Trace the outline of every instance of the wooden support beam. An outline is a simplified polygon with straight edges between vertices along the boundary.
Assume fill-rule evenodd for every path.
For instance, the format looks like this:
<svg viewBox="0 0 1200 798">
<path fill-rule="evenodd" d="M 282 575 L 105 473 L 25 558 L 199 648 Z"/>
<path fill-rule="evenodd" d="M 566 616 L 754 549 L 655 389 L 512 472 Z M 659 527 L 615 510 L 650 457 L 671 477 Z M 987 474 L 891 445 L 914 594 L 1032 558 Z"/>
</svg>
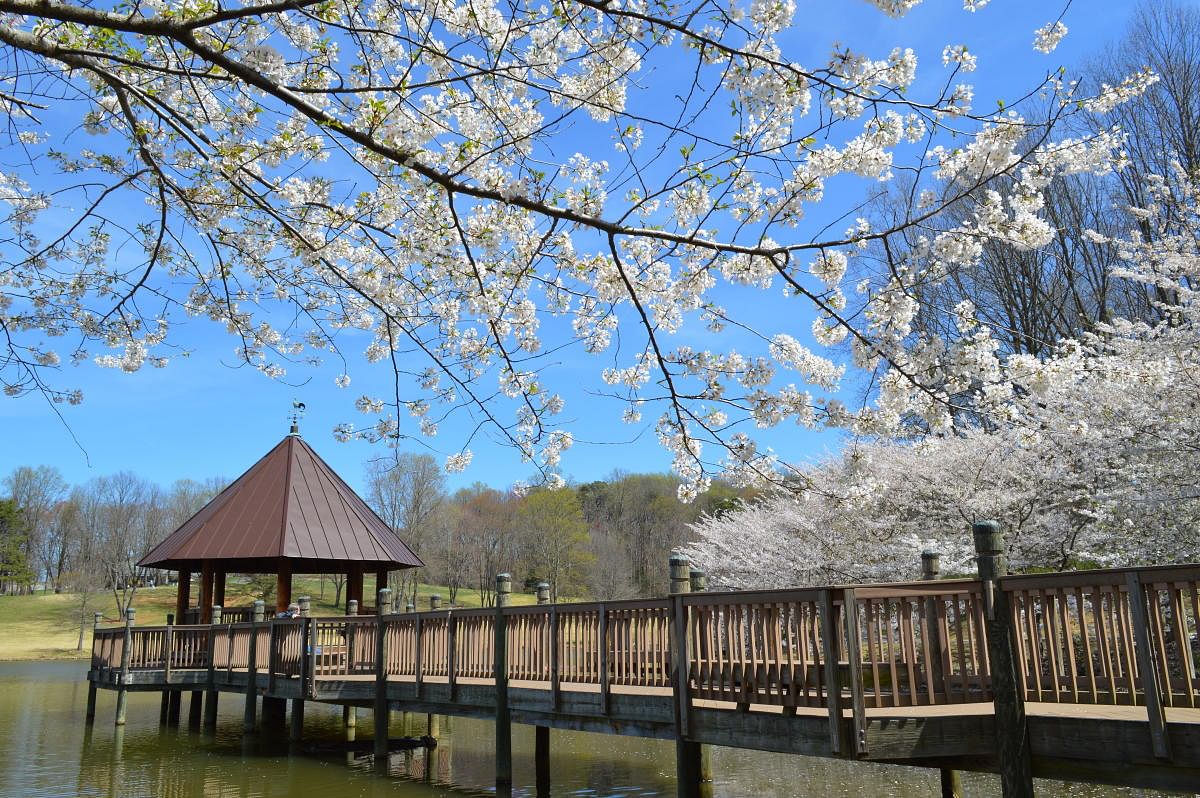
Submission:
<svg viewBox="0 0 1200 798">
<path fill-rule="evenodd" d="M 851 587 L 843 591 L 844 601 L 846 636 L 846 654 L 847 654 L 853 725 L 853 738 L 852 750 L 859 755 L 864 755 L 869 752 L 866 736 L 865 703 L 863 689 L 863 679 L 860 643 L 860 628 L 856 593 Z"/>
<path fill-rule="evenodd" d="M 1146 596 L 1138 574 L 1132 570 L 1126 577 L 1126 586 L 1131 614 L 1138 672 L 1142 685 L 1153 751 L 1156 758 L 1169 760 L 1171 756 L 1161 689 L 1158 678 L 1159 669 L 1151 642 L 1146 607 Z M 1137 691 L 1131 684 L 1131 692 Z"/>
<path fill-rule="evenodd" d="M 842 703 L 840 671 L 840 645 L 836 635 L 837 626 L 836 607 L 831 589 L 821 590 L 818 602 L 821 630 L 823 669 L 821 676 L 825 689 L 825 697 L 829 716 L 830 752 L 835 755 L 843 753 L 844 749 L 842 737 Z"/>
<path fill-rule="evenodd" d="M 362 605 L 364 573 L 362 563 L 350 563 L 347 573 L 346 595 L 347 607 L 350 601 L 355 601 Z"/>
<path fill-rule="evenodd" d="M 550 730 L 548 726 L 535 726 L 535 791 L 538 798 L 550 795 L 550 766 L 549 762 L 550 748 Z"/>
<path fill-rule="evenodd" d="M 182 696 L 182 691 L 178 690 L 170 690 L 170 703 L 168 715 L 168 725 L 171 727 L 178 727 L 180 719 Z"/>
<path fill-rule="evenodd" d="M 691 592 L 692 582 L 690 561 L 683 555 L 674 552 L 669 559 L 670 590 L 672 595 L 669 635 L 676 729 L 677 791 L 678 798 L 701 798 L 706 792 L 701 786 L 712 780 L 711 753 L 708 747 L 689 739 L 691 732 L 690 664 L 692 658 L 689 650 L 688 611 L 680 596 Z"/>
<path fill-rule="evenodd" d="M 215 568 L 212 560 L 203 560 L 202 565 L 199 603 L 200 613 L 200 624 L 211 624 L 211 608 L 213 604 Z"/>
<path fill-rule="evenodd" d="M 930 629 L 938 632 L 930 636 L 930 647 L 931 661 L 929 665 L 933 670 L 933 679 L 936 684 L 942 684 L 948 675 L 943 668 L 943 660 L 947 641 L 943 639 L 938 619 L 937 602 L 943 599 L 932 597 L 925 599 L 924 614 L 925 632 L 930 635 Z M 940 780 L 941 798 L 959 798 L 963 796 L 960 771 L 949 768 L 940 768 Z M 922 569 L 922 581 L 936 581 L 940 576 L 940 554 L 932 549 L 926 549 L 921 553 Z"/>
<path fill-rule="evenodd" d="M 305 702 L 304 698 L 296 698 L 291 700 L 291 714 L 290 721 L 289 742 L 296 743 L 303 741 L 303 733 Z"/>
<path fill-rule="evenodd" d="M 190 697 L 188 723 L 189 730 L 199 730 L 202 718 L 203 696 L 202 691 L 196 690 L 192 690 Z"/>
<path fill-rule="evenodd" d="M 208 668 L 207 679 L 208 687 L 205 698 L 203 728 L 207 731 L 215 730 L 217 719 L 218 693 L 215 682 L 215 655 L 217 634 L 213 627 L 221 624 L 222 607 L 218 605 L 209 607 L 209 617 L 211 625 L 208 630 L 207 664 Z"/>
<path fill-rule="evenodd" d="M 278 562 L 276 592 L 276 614 L 285 612 L 291 602 L 292 588 L 292 566 L 290 560 L 281 557 Z"/>
<path fill-rule="evenodd" d="M 990 665 L 995 712 L 996 746 L 1000 769 L 1003 798 L 1033 798 L 1031 751 L 1028 724 L 1018 678 L 1012 615 L 1008 594 L 1000 587 L 999 578 L 1006 574 L 1002 538 L 998 524 L 993 521 L 982 521 L 973 525 L 973 531 L 979 577 L 982 583 L 987 644 Z"/>
<path fill-rule="evenodd" d="M 227 574 L 224 568 L 217 568 L 214 572 L 214 583 L 212 604 L 216 605 L 225 606 L 226 578 Z"/>
<path fill-rule="evenodd" d="M 387 694 L 387 654 L 386 650 L 388 617 L 391 613 L 391 590 L 386 587 L 377 591 L 377 614 L 375 660 L 375 686 L 373 718 L 374 728 L 374 744 L 375 766 L 378 771 L 387 773 L 388 743 L 390 728 L 390 711 Z"/>
<path fill-rule="evenodd" d="M 257 643 L 260 629 L 265 621 L 265 602 L 261 600 L 254 600 L 251 622 L 252 626 L 247 648 L 247 675 L 243 721 L 243 730 L 247 733 L 253 732 L 256 726 L 257 694 L 257 666 L 259 655 Z"/>
<path fill-rule="evenodd" d="M 511 574 L 503 573 L 496 576 L 496 603 L 494 621 L 493 661 L 496 702 L 495 711 L 496 784 L 500 787 L 510 787 L 512 783 L 511 715 L 509 705 L 507 663 L 507 633 L 506 616 L 503 611 L 511 601 Z"/>
<path fill-rule="evenodd" d="M 178 573 L 176 605 L 175 617 L 179 623 L 186 623 L 186 612 L 190 606 L 191 570 L 181 569 Z"/>
</svg>

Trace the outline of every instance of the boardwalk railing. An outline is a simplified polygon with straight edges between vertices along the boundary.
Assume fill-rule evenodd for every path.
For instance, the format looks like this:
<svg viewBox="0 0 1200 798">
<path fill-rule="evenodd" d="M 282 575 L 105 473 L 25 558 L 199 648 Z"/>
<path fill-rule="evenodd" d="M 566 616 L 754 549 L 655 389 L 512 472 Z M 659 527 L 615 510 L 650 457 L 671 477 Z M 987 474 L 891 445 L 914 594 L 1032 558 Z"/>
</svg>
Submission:
<svg viewBox="0 0 1200 798">
<path fill-rule="evenodd" d="M 511 683 L 553 691 L 599 689 L 603 697 L 628 687 L 669 691 L 684 686 L 683 705 L 702 700 L 733 709 L 778 705 L 786 710 L 853 706 L 858 714 L 866 708 L 978 703 L 992 701 L 982 582 L 963 580 L 752 592 L 682 594 L 664 599 L 510 607 L 499 610 L 507 631 L 507 676 Z M 1004 577 L 998 587 L 1009 595 L 1021 688 L 1029 702 L 1146 705 L 1148 691 L 1167 707 L 1196 707 L 1200 701 L 1200 565 Z M 120 669 L 128 633 L 130 671 L 209 669 L 230 673 L 246 671 L 251 637 L 255 638 L 257 669 L 275 680 L 375 679 L 378 616 L 348 616 L 231 624 L 97 629 L 93 640 L 92 667 L 103 675 Z M 383 666 L 388 680 L 440 683 L 490 682 L 494 676 L 494 608 L 385 615 Z M 682 621 L 683 640 L 671 630 L 676 616 Z"/>
</svg>

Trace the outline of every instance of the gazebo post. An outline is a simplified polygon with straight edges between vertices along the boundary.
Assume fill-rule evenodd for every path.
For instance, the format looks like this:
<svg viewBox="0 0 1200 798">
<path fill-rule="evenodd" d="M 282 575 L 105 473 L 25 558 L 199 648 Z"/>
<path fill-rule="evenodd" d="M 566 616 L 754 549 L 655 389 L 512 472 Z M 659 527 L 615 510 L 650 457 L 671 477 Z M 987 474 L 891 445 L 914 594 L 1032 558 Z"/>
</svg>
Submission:
<svg viewBox="0 0 1200 798">
<path fill-rule="evenodd" d="M 291 602 L 292 584 L 292 566 L 291 561 L 285 558 L 280 558 L 278 562 L 276 593 L 277 614 L 285 612 Z"/>
<path fill-rule="evenodd" d="M 364 572 L 362 564 L 353 562 L 348 566 L 347 577 L 347 585 L 346 594 L 347 608 L 350 601 L 356 601 L 360 606 L 362 602 Z"/>
<path fill-rule="evenodd" d="M 184 569 L 178 570 L 177 590 L 176 613 L 175 615 L 176 623 L 187 624 L 186 613 L 190 606 L 191 571 Z"/>
<path fill-rule="evenodd" d="M 201 624 L 210 624 L 212 620 L 211 609 L 214 603 L 213 593 L 214 583 L 214 566 L 211 560 L 202 560 L 199 607 Z"/>
<path fill-rule="evenodd" d="M 389 572 L 387 568 L 380 568 L 376 570 L 376 582 L 375 589 L 377 594 L 378 590 L 389 587 Z"/>
<path fill-rule="evenodd" d="M 214 580 L 213 600 L 212 605 L 225 607 L 226 571 L 224 568 L 220 568 L 215 571 Z"/>
</svg>

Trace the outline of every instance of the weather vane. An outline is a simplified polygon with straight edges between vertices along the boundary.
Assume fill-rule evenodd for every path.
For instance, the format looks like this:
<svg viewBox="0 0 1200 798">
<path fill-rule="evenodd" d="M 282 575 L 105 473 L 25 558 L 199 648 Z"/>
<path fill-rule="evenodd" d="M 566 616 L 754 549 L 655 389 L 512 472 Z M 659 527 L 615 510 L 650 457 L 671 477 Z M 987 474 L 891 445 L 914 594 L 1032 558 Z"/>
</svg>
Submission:
<svg viewBox="0 0 1200 798">
<path fill-rule="evenodd" d="M 299 428 L 298 423 L 305 413 L 306 407 L 305 403 L 293 399 L 292 406 L 292 411 L 289 416 L 291 423 L 290 435 L 299 435 Z"/>
</svg>

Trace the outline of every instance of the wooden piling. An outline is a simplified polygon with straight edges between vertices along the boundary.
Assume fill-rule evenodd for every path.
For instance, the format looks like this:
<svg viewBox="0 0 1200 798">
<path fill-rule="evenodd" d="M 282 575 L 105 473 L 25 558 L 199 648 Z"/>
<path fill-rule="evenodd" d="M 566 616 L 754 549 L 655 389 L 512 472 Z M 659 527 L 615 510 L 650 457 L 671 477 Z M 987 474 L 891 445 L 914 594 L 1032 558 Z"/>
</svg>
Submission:
<svg viewBox="0 0 1200 798">
<path fill-rule="evenodd" d="M 549 750 L 550 732 L 549 727 L 539 725 L 535 727 L 535 790 L 538 796 L 549 794 Z M 552 692 L 557 686 L 557 640 L 556 627 L 553 611 L 551 611 L 550 620 L 551 670 Z M 549 605 L 551 601 L 551 587 L 547 581 L 539 581 L 535 589 L 536 601 L 538 605 Z"/>
<path fill-rule="evenodd" d="M 120 672 L 115 719 L 115 726 L 122 726 L 126 724 L 127 701 L 127 687 L 129 679 L 130 658 L 132 643 L 132 631 L 135 621 L 136 610 L 130 606 L 125 613 L 124 641 L 122 646 Z"/>
<path fill-rule="evenodd" d="M 701 798 L 705 792 L 702 788 L 706 772 L 711 782 L 711 765 L 704 762 L 712 753 L 698 743 L 688 740 L 690 708 L 687 695 L 689 659 L 686 609 L 679 598 L 675 598 L 672 605 L 671 644 L 677 719 L 676 753 L 677 795 L 681 798 Z M 687 557 L 679 553 L 672 553 L 669 560 L 670 576 L 670 593 L 674 597 L 691 592 L 692 583 L 691 566 Z"/>
<path fill-rule="evenodd" d="M 386 634 L 387 618 L 391 613 L 391 589 L 382 587 L 377 594 L 377 619 L 375 657 L 376 688 L 373 713 L 374 731 L 374 752 L 376 769 L 386 773 L 388 756 L 390 725 L 390 712 L 387 694 L 386 653 Z"/>
<path fill-rule="evenodd" d="M 286 699 L 275 697 L 263 696 L 261 710 L 263 730 L 282 731 L 286 721 Z"/>
<path fill-rule="evenodd" d="M 710 746 L 700 746 L 700 765 L 699 776 L 703 792 L 704 786 L 713 783 L 712 760 L 712 752 Z M 708 586 L 706 573 L 698 568 L 692 566 L 689 570 L 690 592 L 695 593 L 705 592 Z M 705 656 L 708 640 L 701 638 L 700 643 L 700 656 Z"/>
<path fill-rule="evenodd" d="M 247 734 L 254 731 L 256 724 L 257 692 L 257 661 L 258 657 L 257 646 L 258 633 L 265 619 L 265 603 L 262 599 L 253 602 L 252 623 L 247 652 L 247 675 L 243 721 L 243 729 Z"/>
<path fill-rule="evenodd" d="M 182 695 L 182 691 L 178 690 L 169 691 L 170 698 L 168 714 L 168 725 L 172 727 L 178 727 L 180 719 Z"/>
<path fill-rule="evenodd" d="M 172 649 L 172 628 L 175 616 L 173 613 L 166 613 L 166 629 L 164 635 L 163 650 L 166 663 L 164 670 L 164 681 L 169 682 L 170 668 L 170 653 Z M 171 700 L 171 691 L 164 689 L 160 697 L 160 726 L 168 726 Z"/>
<path fill-rule="evenodd" d="M 506 617 L 502 610 L 509 605 L 511 598 L 511 574 L 503 573 L 496 576 L 494 632 L 494 678 L 496 701 L 495 747 L 496 751 L 496 782 L 498 786 L 511 787 L 512 781 L 511 715 L 508 700 L 507 648 Z"/>
<path fill-rule="evenodd" d="M 191 691 L 189 707 L 188 726 L 189 730 L 199 730 L 202 718 L 203 699 L 203 695 L 202 691 L 195 691 Z"/>
<path fill-rule="evenodd" d="M 289 742 L 296 743 L 302 741 L 303 737 L 304 714 L 305 710 L 305 700 L 302 698 L 293 698 L 291 702 L 291 710 L 289 736 Z"/>
<path fill-rule="evenodd" d="M 211 624 L 209 628 L 208 647 L 208 685 L 205 698 L 203 727 L 205 731 L 212 731 L 216 728 L 219 693 L 215 684 L 215 668 L 214 664 L 216 632 L 214 627 L 221 624 L 222 618 L 222 606 L 214 604 L 210 609 Z"/>
<path fill-rule="evenodd" d="M 535 789 L 537 796 L 548 796 L 550 788 L 550 769 L 549 765 L 550 743 L 550 729 L 545 726 L 535 726 Z"/>
<path fill-rule="evenodd" d="M 343 706 L 343 724 L 346 729 L 355 729 L 357 724 L 356 709 L 354 706 L 348 704 Z M 356 650 L 356 641 L 357 627 L 348 624 L 346 635 L 347 635 L 347 650 L 352 651 Z M 359 611 L 359 601 L 351 599 L 347 603 L 347 616 L 357 616 Z"/>
<path fill-rule="evenodd" d="M 979 577 L 982 583 L 988 653 L 991 672 L 995 712 L 994 726 L 1003 798 L 1032 798 L 1033 792 L 1030 739 L 1024 705 L 1016 670 L 1017 666 L 1011 608 L 1008 596 L 1001 588 L 998 580 L 1007 573 L 999 524 L 994 521 L 981 521 L 972 525 Z"/>
<path fill-rule="evenodd" d="M 427 714 L 426 725 L 426 735 L 433 738 L 440 736 L 440 723 L 439 716 L 432 714 Z M 430 611 L 439 611 L 441 608 L 442 597 L 438 594 L 434 594 L 429 597 Z M 420 620 L 418 618 L 417 634 L 419 638 L 420 635 Z M 449 654 L 452 663 L 453 654 Z M 427 770 L 427 777 L 431 776 L 427 768 Z M 451 670 L 454 665 L 450 665 Z"/>
<path fill-rule="evenodd" d="M 89 680 L 86 715 L 85 718 L 86 724 L 90 726 L 94 723 L 96 708 L 97 686 L 95 680 Z M 93 625 L 93 636 L 101 624 L 102 618 L 102 613 L 95 611 Z"/>
</svg>

